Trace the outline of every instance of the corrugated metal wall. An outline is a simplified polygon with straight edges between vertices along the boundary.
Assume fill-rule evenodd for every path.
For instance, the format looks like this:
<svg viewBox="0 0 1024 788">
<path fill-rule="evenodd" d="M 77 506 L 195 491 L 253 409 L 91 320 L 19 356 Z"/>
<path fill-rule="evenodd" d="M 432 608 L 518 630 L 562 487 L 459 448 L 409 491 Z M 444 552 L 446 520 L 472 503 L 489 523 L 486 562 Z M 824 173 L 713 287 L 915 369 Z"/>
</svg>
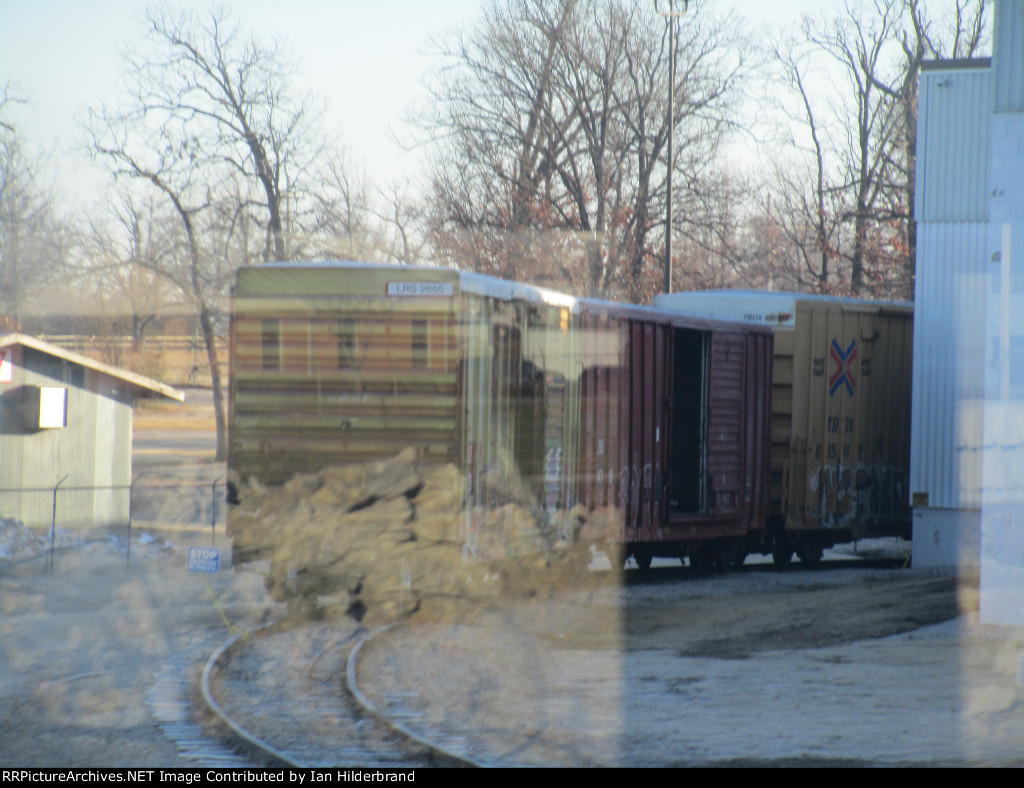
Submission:
<svg viewBox="0 0 1024 788">
<path fill-rule="evenodd" d="M 989 110 L 991 103 L 992 82 L 987 61 L 979 61 L 975 66 L 923 71 L 921 75 L 918 111 L 919 148 L 916 175 L 916 217 L 919 222 L 948 221 L 984 221 L 987 216 L 989 190 L 988 186 Z M 968 160 L 977 166 L 964 166 Z"/>
<path fill-rule="evenodd" d="M 954 509 L 980 507 L 982 425 L 981 402 L 985 352 L 985 298 L 988 281 L 986 242 L 989 196 L 990 116 L 993 83 L 986 61 L 973 68 L 936 69 L 923 72 L 921 81 L 917 170 L 917 198 L 918 236 L 915 305 L 911 471 L 910 488 L 917 505 Z"/>
<path fill-rule="evenodd" d="M 983 265 L 987 246 L 985 223 L 938 222 L 918 226 L 918 273 L 915 298 L 914 381 L 912 420 L 911 493 L 927 493 L 927 506 L 946 508 L 976 508 L 980 506 L 982 429 L 981 414 L 985 365 L 984 308 L 988 279 Z"/>
<path fill-rule="evenodd" d="M 1024 111 L 1024 4 L 1017 0 L 999 0 L 995 5 L 995 16 L 993 30 L 994 44 L 993 63 L 996 74 L 995 101 L 994 106 L 995 112 L 1017 112 Z"/>
</svg>

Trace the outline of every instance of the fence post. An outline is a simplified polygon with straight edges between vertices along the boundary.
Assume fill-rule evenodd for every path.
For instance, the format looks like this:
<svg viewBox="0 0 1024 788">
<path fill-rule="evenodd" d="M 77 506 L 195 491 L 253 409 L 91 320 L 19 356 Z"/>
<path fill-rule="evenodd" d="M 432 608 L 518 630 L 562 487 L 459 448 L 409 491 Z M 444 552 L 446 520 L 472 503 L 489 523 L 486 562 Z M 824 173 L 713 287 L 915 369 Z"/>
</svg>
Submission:
<svg viewBox="0 0 1024 788">
<path fill-rule="evenodd" d="M 215 547 L 215 534 L 216 512 L 216 487 L 220 480 L 223 479 L 226 474 L 222 474 L 213 482 L 211 496 L 211 547 Z"/>
<path fill-rule="evenodd" d="M 47 571 L 52 573 L 54 562 L 55 540 L 55 528 L 58 488 L 67 478 L 69 474 L 65 474 L 65 476 L 57 483 L 53 489 L 51 528 L 51 547 Z"/>
<path fill-rule="evenodd" d="M 132 535 L 132 512 L 134 489 L 135 483 L 144 475 L 140 472 L 132 481 L 129 486 L 129 503 L 128 526 L 127 540 L 126 563 L 126 568 L 130 568 L 131 537 Z"/>
</svg>

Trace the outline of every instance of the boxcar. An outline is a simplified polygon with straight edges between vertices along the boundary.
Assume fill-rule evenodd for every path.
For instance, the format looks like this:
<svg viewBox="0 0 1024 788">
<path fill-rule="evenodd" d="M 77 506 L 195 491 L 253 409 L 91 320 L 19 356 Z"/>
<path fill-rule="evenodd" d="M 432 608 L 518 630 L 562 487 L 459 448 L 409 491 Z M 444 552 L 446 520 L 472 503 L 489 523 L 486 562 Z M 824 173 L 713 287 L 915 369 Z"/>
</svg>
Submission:
<svg viewBox="0 0 1024 788">
<path fill-rule="evenodd" d="M 773 382 L 769 536 L 776 562 L 787 564 L 795 551 L 802 561 L 815 563 L 825 547 L 871 536 L 898 536 L 910 539 L 911 517 L 907 486 L 909 475 L 913 304 L 772 292 L 712 291 L 657 296 L 655 305 L 688 314 L 712 314 L 772 327 L 775 334 Z"/>
<path fill-rule="evenodd" d="M 234 479 L 254 477 L 269 485 L 331 465 L 382 459 L 414 446 L 422 462 L 455 463 L 467 478 L 467 512 L 512 498 L 526 502 L 550 523 L 566 512 L 585 512 L 583 534 L 622 561 L 631 554 L 645 567 L 655 555 L 674 556 L 709 566 L 740 561 L 747 551 L 762 548 L 767 508 L 772 342 L 771 329 L 654 309 L 571 297 L 550 290 L 444 268 L 324 263 L 270 265 L 240 269 L 233 295 L 228 465 Z M 468 514 L 462 533 L 471 554 L 477 534 Z"/>
</svg>

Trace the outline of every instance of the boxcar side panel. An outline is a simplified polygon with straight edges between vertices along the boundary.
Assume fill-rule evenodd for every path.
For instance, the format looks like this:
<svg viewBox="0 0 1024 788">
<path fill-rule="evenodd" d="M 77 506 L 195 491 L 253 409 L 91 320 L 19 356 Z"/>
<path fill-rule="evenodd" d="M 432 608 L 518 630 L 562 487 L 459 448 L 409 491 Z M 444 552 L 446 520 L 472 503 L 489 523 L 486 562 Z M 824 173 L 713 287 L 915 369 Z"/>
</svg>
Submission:
<svg viewBox="0 0 1024 788">
<path fill-rule="evenodd" d="M 432 281 L 421 272 L 324 268 L 302 269 L 242 269 L 233 301 L 231 360 L 229 468 L 241 477 L 253 475 L 265 483 L 281 483 L 297 472 L 307 472 L 335 464 L 387 458 L 411 445 L 438 462 L 457 458 L 456 382 L 458 347 L 453 310 L 453 296 L 389 295 L 389 282 L 396 279 Z M 445 292 L 456 293 L 456 278 L 447 277 Z"/>
<path fill-rule="evenodd" d="M 793 341 L 792 421 L 788 468 L 775 467 L 774 481 L 782 474 L 788 475 L 788 495 L 782 496 L 787 528 L 794 530 L 831 529 L 839 539 L 859 538 L 866 535 L 909 534 L 910 514 L 907 487 L 909 439 L 912 314 L 909 309 L 844 303 L 802 301 L 798 306 Z M 776 412 L 785 404 L 777 403 Z"/>
<path fill-rule="evenodd" d="M 604 313 L 583 312 L 579 319 L 581 336 L 580 347 L 579 398 L 581 413 L 581 427 L 579 437 L 579 502 L 591 511 L 618 507 L 620 503 L 620 471 L 623 467 L 621 422 L 624 411 L 622 403 L 623 380 L 620 319 Z"/>
<path fill-rule="evenodd" d="M 626 507 L 626 530 L 624 540 L 629 542 L 654 541 L 662 537 L 665 507 L 663 480 L 667 463 L 666 448 L 668 444 L 666 424 L 665 405 L 669 398 L 668 377 L 664 371 L 671 366 L 667 356 L 671 327 L 665 324 L 629 319 L 627 323 L 629 334 L 625 362 L 629 371 L 627 379 L 629 390 L 623 402 L 628 409 L 624 423 L 628 430 L 622 441 L 628 448 L 628 460 L 623 465 L 622 472 L 628 475 L 628 497 Z"/>
</svg>

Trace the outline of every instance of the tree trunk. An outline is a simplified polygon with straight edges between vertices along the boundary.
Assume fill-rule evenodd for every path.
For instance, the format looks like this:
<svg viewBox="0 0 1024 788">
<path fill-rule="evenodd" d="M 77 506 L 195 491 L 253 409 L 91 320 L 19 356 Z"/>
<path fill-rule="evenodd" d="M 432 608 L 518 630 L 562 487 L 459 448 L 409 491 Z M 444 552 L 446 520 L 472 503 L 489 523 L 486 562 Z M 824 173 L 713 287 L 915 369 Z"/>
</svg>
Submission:
<svg viewBox="0 0 1024 788">
<path fill-rule="evenodd" d="M 211 377 L 216 433 L 216 446 L 215 461 L 220 462 L 227 460 L 227 441 L 225 403 L 218 358 L 215 341 L 216 339 L 208 307 L 203 303 L 200 310 L 200 322 L 206 347 L 208 361 Z"/>
</svg>

